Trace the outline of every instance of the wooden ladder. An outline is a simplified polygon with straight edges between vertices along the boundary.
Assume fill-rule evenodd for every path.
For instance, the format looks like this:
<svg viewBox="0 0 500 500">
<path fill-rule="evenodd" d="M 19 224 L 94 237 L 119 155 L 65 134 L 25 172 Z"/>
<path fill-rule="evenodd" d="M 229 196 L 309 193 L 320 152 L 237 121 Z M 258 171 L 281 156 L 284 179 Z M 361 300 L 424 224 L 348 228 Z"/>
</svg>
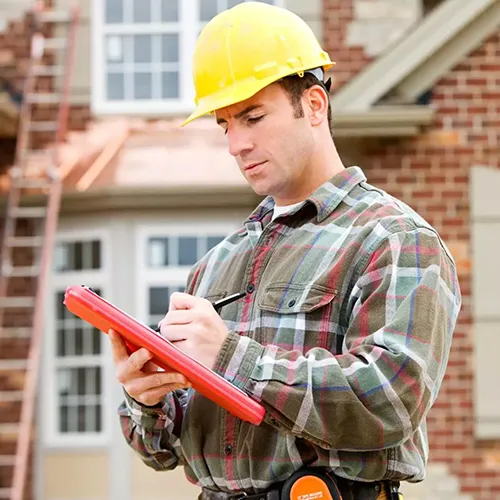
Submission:
<svg viewBox="0 0 500 500">
<path fill-rule="evenodd" d="M 15 159 L 10 171 L 10 184 L 5 209 L 0 260 L 0 416 L 0 452 L 0 499 L 21 500 L 32 495 L 29 478 L 32 451 L 34 419 L 41 359 L 46 280 L 51 270 L 51 259 L 58 218 L 62 186 L 59 171 L 58 147 L 65 138 L 68 119 L 70 83 L 74 56 L 75 36 L 80 14 L 76 6 L 66 13 L 44 9 L 43 2 L 38 2 L 32 12 L 34 23 L 28 72 L 25 78 L 19 119 Z M 46 117 L 54 116 L 44 121 L 34 119 L 33 110 L 44 106 L 50 106 L 53 113 L 45 113 Z M 36 134 L 50 134 L 50 148 L 36 148 Z M 51 80 L 51 92 L 41 92 L 38 83 L 42 78 Z"/>
</svg>

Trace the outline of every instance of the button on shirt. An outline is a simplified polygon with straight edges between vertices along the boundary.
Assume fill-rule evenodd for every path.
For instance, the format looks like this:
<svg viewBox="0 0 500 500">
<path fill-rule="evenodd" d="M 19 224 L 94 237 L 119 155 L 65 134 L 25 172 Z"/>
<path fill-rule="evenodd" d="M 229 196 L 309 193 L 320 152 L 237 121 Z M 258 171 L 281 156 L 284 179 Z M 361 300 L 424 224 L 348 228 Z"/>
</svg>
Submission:
<svg viewBox="0 0 500 500">
<path fill-rule="evenodd" d="M 221 309 L 221 316 L 230 332 L 219 353 L 214 370 L 266 407 L 265 421 L 257 426 L 241 421 L 193 390 L 175 392 L 155 407 L 144 407 L 126 395 L 119 411 L 124 437 L 148 467 L 166 471 L 182 464 L 189 480 L 201 486 L 229 491 L 257 493 L 286 478 L 303 464 L 328 467 L 341 477 L 370 481 L 383 479 L 418 480 L 424 478 L 428 449 L 425 418 L 440 389 L 461 301 L 454 261 L 436 231 L 408 206 L 367 183 L 361 168 L 351 166 L 320 187 L 304 202 L 272 220 L 274 202 L 265 198 L 239 229 L 211 251 L 191 271 L 186 292 L 209 299 L 238 292 L 252 284 L 253 291 L 240 300 Z"/>
</svg>

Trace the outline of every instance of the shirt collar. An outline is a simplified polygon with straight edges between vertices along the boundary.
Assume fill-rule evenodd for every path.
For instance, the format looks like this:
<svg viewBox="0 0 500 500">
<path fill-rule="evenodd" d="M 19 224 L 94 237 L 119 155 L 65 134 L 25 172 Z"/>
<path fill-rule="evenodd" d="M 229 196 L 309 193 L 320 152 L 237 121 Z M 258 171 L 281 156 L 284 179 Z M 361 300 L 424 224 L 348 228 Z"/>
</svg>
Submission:
<svg viewBox="0 0 500 500">
<path fill-rule="evenodd" d="M 317 210 L 317 221 L 321 222 L 327 218 L 339 205 L 354 187 L 367 180 L 361 168 L 357 166 L 353 166 L 347 168 L 333 177 L 322 185 L 309 196 L 305 201 L 313 204 Z M 269 212 L 273 210 L 275 204 L 272 197 L 267 196 L 256 208 L 249 216 L 245 222 L 248 223 L 261 221 Z M 300 207 L 296 207 L 291 213 L 300 210 Z"/>
</svg>

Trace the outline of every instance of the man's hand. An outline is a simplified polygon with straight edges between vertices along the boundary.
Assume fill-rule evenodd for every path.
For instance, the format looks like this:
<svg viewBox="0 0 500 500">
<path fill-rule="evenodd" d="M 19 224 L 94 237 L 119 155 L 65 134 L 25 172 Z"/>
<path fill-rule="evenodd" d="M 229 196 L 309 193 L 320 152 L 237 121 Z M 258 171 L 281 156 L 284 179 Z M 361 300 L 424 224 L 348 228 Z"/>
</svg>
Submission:
<svg viewBox="0 0 500 500">
<path fill-rule="evenodd" d="M 163 320 L 159 322 L 160 331 L 163 337 L 172 342 L 181 350 L 212 370 L 219 351 L 229 331 L 223 321 L 208 300 L 187 294 L 176 292 L 171 295 L 169 311 Z"/>
<path fill-rule="evenodd" d="M 108 335 L 111 342 L 113 358 L 116 370 L 116 377 L 118 381 L 129 395 L 139 403 L 149 406 L 153 406 L 162 401 L 167 394 L 175 390 L 190 387 L 190 384 L 182 374 L 174 372 L 161 371 L 155 364 L 151 362 L 152 354 L 143 347 L 130 355 L 128 354 L 125 342 L 117 332 L 110 330 Z"/>
</svg>

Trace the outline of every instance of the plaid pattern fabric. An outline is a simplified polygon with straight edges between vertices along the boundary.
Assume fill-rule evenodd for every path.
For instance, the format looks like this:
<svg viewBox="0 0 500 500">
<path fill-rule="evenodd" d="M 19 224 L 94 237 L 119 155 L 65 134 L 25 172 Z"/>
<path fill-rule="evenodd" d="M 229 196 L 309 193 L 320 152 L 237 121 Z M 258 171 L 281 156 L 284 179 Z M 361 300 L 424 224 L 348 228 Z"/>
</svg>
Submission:
<svg viewBox="0 0 500 500">
<path fill-rule="evenodd" d="M 193 390 L 177 392 L 156 408 L 143 408 L 126 395 L 119 412 L 125 438 L 146 464 L 160 471 L 184 464 L 187 478 L 200 486 L 255 493 L 287 478 L 303 464 L 329 467 L 339 476 L 366 481 L 385 479 L 417 481 L 423 479 L 428 455 L 426 415 L 436 399 L 444 374 L 461 299 L 454 260 L 434 229 L 409 207 L 368 183 L 360 167 L 350 167 L 323 185 L 303 203 L 271 223 L 273 200 L 265 198 L 239 230 L 210 252 L 192 269 L 186 291 L 212 300 L 247 289 L 247 297 L 222 309 L 221 315 L 230 331 L 216 362 L 215 371 L 264 404 L 268 412 L 263 425 L 255 426 L 239 420 Z"/>
</svg>

